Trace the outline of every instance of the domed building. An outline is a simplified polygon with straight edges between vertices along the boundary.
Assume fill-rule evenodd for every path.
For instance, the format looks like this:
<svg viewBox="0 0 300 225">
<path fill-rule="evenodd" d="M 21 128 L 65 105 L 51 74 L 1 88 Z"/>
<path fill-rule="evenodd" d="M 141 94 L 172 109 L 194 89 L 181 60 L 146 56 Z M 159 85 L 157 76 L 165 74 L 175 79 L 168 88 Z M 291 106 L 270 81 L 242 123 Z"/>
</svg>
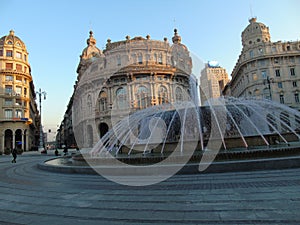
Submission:
<svg viewBox="0 0 300 225">
<path fill-rule="evenodd" d="M 39 114 L 35 100 L 35 92 L 32 78 L 30 65 L 28 61 L 28 54 L 25 44 L 20 38 L 15 35 L 13 30 L 11 30 L 8 35 L 4 36 L 0 39 L 0 79 L 1 83 L 0 98 L 0 152 L 9 151 L 9 149 L 18 148 L 27 151 L 35 147 L 38 143 L 39 133 L 38 129 L 39 123 Z"/>
<path fill-rule="evenodd" d="M 166 37 L 162 41 L 156 40 L 152 40 L 148 34 L 145 38 L 139 37 L 130 38 L 128 35 L 125 40 L 114 42 L 108 39 L 106 44 L 106 48 L 102 51 L 96 47 L 96 41 L 91 31 L 87 42 L 87 46 L 83 51 L 80 57 L 80 61 L 77 71 L 78 75 L 72 100 L 72 125 L 75 131 L 76 141 L 80 147 L 91 147 L 117 122 L 126 116 L 131 114 L 138 110 L 152 106 L 167 103 L 173 103 L 178 101 L 193 100 L 197 104 L 197 84 L 196 79 L 192 74 L 192 60 L 186 46 L 181 43 L 181 38 L 175 28 L 171 45 Z M 68 115 L 69 121 L 71 116 Z"/>
<path fill-rule="evenodd" d="M 232 79 L 225 89 L 223 94 L 238 97 L 242 97 L 265 98 L 285 104 L 300 111 L 300 100 L 299 96 L 300 92 L 300 41 L 291 41 L 285 42 L 279 41 L 275 42 L 271 42 L 271 36 L 268 28 L 265 24 L 258 22 L 256 18 L 251 18 L 248 25 L 242 33 L 242 45 L 243 47 L 240 55 L 231 75 Z"/>
</svg>

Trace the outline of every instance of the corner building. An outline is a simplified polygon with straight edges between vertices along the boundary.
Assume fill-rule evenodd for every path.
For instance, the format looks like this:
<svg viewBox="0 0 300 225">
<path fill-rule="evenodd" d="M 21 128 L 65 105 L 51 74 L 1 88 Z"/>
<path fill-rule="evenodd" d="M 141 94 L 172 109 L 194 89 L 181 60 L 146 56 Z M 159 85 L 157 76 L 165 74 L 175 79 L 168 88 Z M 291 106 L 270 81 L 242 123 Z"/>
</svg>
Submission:
<svg viewBox="0 0 300 225">
<path fill-rule="evenodd" d="M 222 95 L 222 91 L 229 80 L 228 77 L 226 70 L 214 62 L 208 62 L 205 66 L 201 72 L 200 80 L 200 84 L 199 89 L 200 87 L 200 93 L 201 105 L 204 105 L 207 100 L 211 98 L 217 98 L 221 96 Z"/>
<path fill-rule="evenodd" d="M 300 89 L 300 41 L 291 41 L 285 42 L 279 41 L 275 42 L 271 42 L 271 36 L 268 28 L 264 23 L 257 22 L 256 17 L 249 20 L 249 24 L 242 33 L 242 51 L 235 66 L 231 75 L 232 79 L 224 92 L 225 95 L 230 95 L 236 97 L 249 97 L 270 99 L 287 105 L 298 110 L 300 109 L 300 103 L 299 99 Z"/>
<path fill-rule="evenodd" d="M 80 57 L 80 62 L 77 71 L 78 75 L 75 87 L 75 93 L 73 101 L 73 119 L 72 123 L 75 131 L 76 140 L 79 147 L 91 147 L 117 122 L 126 116 L 131 114 L 138 110 L 152 106 L 167 103 L 171 103 L 193 99 L 197 102 L 196 89 L 197 82 L 195 77 L 191 75 L 192 67 L 192 60 L 189 54 L 187 47 L 181 43 L 181 39 L 175 28 L 171 46 L 166 37 L 163 41 L 151 40 L 148 34 L 146 38 L 140 37 L 130 38 L 128 35 L 124 41 L 112 42 L 108 38 L 105 50 L 102 51 L 96 47 L 96 41 L 91 31 L 87 44 Z"/>
<path fill-rule="evenodd" d="M 36 97 L 32 78 L 30 65 L 28 62 L 28 53 L 25 44 L 19 37 L 15 36 L 14 31 L 10 30 L 9 35 L 3 36 L 0 40 L 0 82 L 1 86 L 0 95 L 0 152 L 9 151 L 15 147 L 20 150 L 26 151 L 34 149 L 38 144 L 39 133 L 38 129 L 39 123 L 39 114 L 35 100 Z"/>
</svg>

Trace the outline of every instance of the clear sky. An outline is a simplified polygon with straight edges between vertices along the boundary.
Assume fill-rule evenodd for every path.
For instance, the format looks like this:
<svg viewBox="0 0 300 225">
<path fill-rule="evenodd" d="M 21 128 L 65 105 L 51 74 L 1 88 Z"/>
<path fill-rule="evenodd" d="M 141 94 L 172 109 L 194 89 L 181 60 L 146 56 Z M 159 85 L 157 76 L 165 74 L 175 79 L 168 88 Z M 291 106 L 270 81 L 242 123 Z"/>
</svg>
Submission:
<svg viewBox="0 0 300 225">
<path fill-rule="evenodd" d="M 294 0 L 211 0 L 207 1 L 201 0 L 153 0 L 149 1 L 137 0 L 109 0 L 90 0 L 86 1 L 74 0 L 51 0 L 46 1 L 30 0 L 23 1 L 9 0 L 1 0 L 0 13 L 0 37 L 7 35 L 11 29 L 26 43 L 36 91 L 40 88 L 47 93 L 47 100 L 42 102 L 42 118 L 45 129 L 56 130 L 56 126 L 60 124 L 72 93 L 77 74 L 76 69 L 79 62 L 79 56 L 86 45 L 89 29 L 93 30 L 99 48 L 103 49 L 108 38 L 114 41 L 124 40 L 126 35 L 133 37 L 150 35 L 152 39 L 163 40 L 164 36 L 171 40 L 175 26 L 182 38 L 182 43 L 186 45 L 192 53 L 205 62 L 209 60 L 217 60 L 230 75 L 241 51 L 241 33 L 248 24 L 248 19 L 254 16 L 270 28 L 271 41 L 297 41 L 300 37 L 300 0 Z"/>
</svg>

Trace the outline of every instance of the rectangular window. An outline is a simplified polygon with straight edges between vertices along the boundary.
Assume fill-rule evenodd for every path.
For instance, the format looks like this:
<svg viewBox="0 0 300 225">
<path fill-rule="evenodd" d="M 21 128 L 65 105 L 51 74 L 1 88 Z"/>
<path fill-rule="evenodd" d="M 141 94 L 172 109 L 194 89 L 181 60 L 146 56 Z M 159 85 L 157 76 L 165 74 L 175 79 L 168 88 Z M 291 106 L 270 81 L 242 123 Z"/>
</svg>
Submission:
<svg viewBox="0 0 300 225">
<path fill-rule="evenodd" d="M 284 95 L 282 94 L 281 93 L 279 97 L 280 99 L 280 103 L 283 104 L 284 104 Z"/>
<path fill-rule="evenodd" d="M 19 97 L 22 93 L 22 87 L 17 86 L 15 90 L 16 92 L 17 97 L 19 94 Z"/>
<path fill-rule="evenodd" d="M 297 87 L 297 82 L 295 81 L 292 82 L 293 87 Z"/>
<path fill-rule="evenodd" d="M 160 54 L 158 58 L 158 63 L 160 64 L 164 63 L 162 61 L 163 56 L 162 58 L 162 54 Z"/>
<path fill-rule="evenodd" d="M 295 63 L 295 58 L 293 57 L 289 57 L 289 62 L 291 63 Z"/>
<path fill-rule="evenodd" d="M 143 59 L 142 55 L 139 55 L 138 58 L 138 63 L 141 64 L 143 63 Z"/>
<path fill-rule="evenodd" d="M 278 88 L 282 88 L 283 87 L 282 82 L 278 82 Z"/>
<path fill-rule="evenodd" d="M 9 75 L 6 75 L 5 77 L 5 81 L 13 81 L 13 76 Z"/>
<path fill-rule="evenodd" d="M 295 68 L 290 68 L 290 74 L 291 76 L 295 76 Z"/>
<path fill-rule="evenodd" d="M 0 56 L 3 56 L 3 49 L 0 49 Z"/>
<path fill-rule="evenodd" d="M 6 69 L 8 70 L 12 70 L 13 68 L 13 63 L 6 63 Z"/>
<path fill-rule="evenodd" d="M 5 106 L 11 106 L 12 104 L 12 99 L 5 99 Z"/>
<path fill-rule="evenodd" d="M 16 111 L 15 109 L 15 117 L 18 118 L 22 118 L 23 117 L 22 114 L 22 110 L 17 109 Z"/>
<path fill-rule="evenodd" d="M 297 93 L 294 94 L 295 100 L 296 101 L 294 102 L 299 103 L 299 94 Z"/>
<path fill-rule="evenodd" d="M 278 58 L 274 58 L 274 63 L 277 64 L 279 63 L 279 59 Z"/>
<path fill-rule="evenodd" d="M 28 67 L 24 66 L 24 73 L 27 73 L 27 68 Z"/>
<path fill-rule="evenodd" d="M 24 88 L 24 96 L 28 95 L 27 94 L 27 88 Z"/>
<path fill-rule="evenodd" d="M 280 70 L 278 69 L 275 70 L 276 77 L 280 77 Z"/>
<path fill-rule="evenodd" d="M 5 112 L 5 118 L 9 119 L 12 118 L 12 109 L 6 109 Z"/>
<path fill-rule="evenodd" d="M 121 57 L 117 57 L 117 66 L 121 66 Z"/>
<path fill-rule="evenodd" d="M 24 60 L 27 61 L 27 55 L 24 55 Z"/>
<path fill-rule="evenodd" d="M 21 59 L 22 59 L 22 53 L 20 52 L 16 52 L 16 58 Z"/>
<path fill-rule="evenodd" d="M 12 92 L 12 85 L 5 85 L 5 93 L 7 94 L 11 94 Z"/>
<path fill-rule="evenodd" d="M 260 60 L 260 64 L 261 66 L 265 66 L 265 60 Z"/>
<path fill-rule="evenodd" d="M 6 50 L 6 57 L 12 57 L 13 55 L 13 51 L 11 50 Z"/>
<path fill-rule="evenodd" d="M 297 93 L 295 93 L 295 102 L 298 103 L 299 103 L 299 94 Z"/>
<path fill-rule="evenodd" d="M 22 101 L 23 100 L 19 99 L 14 100 L 16 101 L 15 105 L 18 106 L 22 106 Z"/>
<path fill-rule="evenodd" d="M 18 64 L 16 64 L 16 69 L 18 72 L 22 72 L 22 65 Z"/>
<path fill-rule="evenodd" d="M 22 82 L 22 76 L 16 76 L 16 81 L 18 82 Z"/>
<path fill-rule="evenodd" d="M 261 71 L 262 78 L 265 79 L 267 78 L 267 72 L 265 71 Z"/>
</svg>

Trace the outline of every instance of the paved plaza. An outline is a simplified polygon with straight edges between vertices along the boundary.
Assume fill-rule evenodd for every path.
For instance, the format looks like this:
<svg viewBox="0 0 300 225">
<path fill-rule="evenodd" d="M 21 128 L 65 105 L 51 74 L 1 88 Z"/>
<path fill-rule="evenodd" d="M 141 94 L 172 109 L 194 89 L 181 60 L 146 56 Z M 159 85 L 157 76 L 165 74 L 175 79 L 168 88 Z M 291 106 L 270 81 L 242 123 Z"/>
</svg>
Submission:
<svg viewBox="0 0 300 225">
<path fill-rule="evenodd" d="M 0 156 L 0 224 L 48 224 L 52 225 L 61 224 L 84 224 L 140 224 L 144 225 L 151 224 L 261 224 L 300 224 L 300 169 L 273 170 L 265 171 L 187 175 L 177 175 L 159 184 L 143 187 L 132 187 L 116 184 L 98 175 L 64 174 L 51 172 L 38 169 L 37 164 L 54 156 L 50 154 L 46 155 L 41 155 L 37 153 L 25 153 L 17 158 L 17 164 L 11 164 L 11 156 Z"/>
</svg>

